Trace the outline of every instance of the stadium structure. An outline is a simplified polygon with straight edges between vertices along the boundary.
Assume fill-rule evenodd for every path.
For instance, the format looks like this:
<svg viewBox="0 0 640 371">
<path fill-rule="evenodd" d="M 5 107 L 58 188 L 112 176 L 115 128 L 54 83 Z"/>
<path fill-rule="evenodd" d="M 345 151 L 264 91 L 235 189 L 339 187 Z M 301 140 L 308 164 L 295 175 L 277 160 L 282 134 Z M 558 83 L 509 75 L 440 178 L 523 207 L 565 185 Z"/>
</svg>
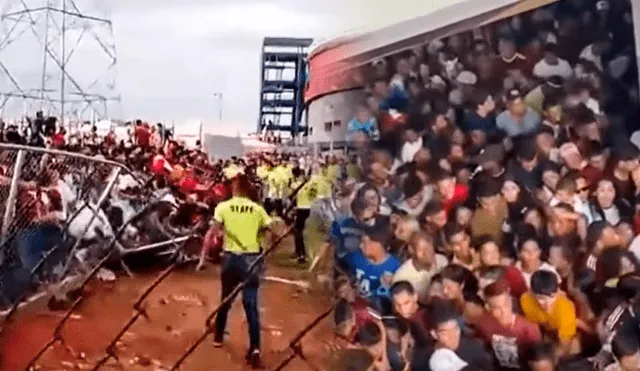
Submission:
<svg viewBox="0 0 640 371">
<path fill-rule="evenodd" d="M 313 41 L 312 39 L 298 38 L 266 37 L 263 41 L 261 63 L 261 70 L 260 113 L 258 121 L 257 133 L 267 132 L 289 132 L 293 138 L 302 133 L 306 133 L 306 126 L 301 125 L 302 114 L 304 110 L 304 94 L 306 78 L 307 57 L 309 48 Z"/>
<path fill-rule="evenodd" d="M 349 36 L 340 37 L 318 45 L 311 49 L 308 58 L 309 75 L 304 99 L 306 123 L 308 130 L 307 141 L 312 144 L 325 145 L 329 143 L 337 145 L 344 141 L 348 123 L 354 116 L 357 105 L 366 102 L 366 94 L 358 68 L 373 61 L 426 45 L 430 42 L 466 31 L 470 31 L 499 21 L 555 3 L 568 0 L 489 0 L 485 1 L 465 0 L 418 2 L 411 0 L 398 0 L 407 4 L 395 4 L 396 8 L 412 8 L 411 14 L 405 14 L 403 19 L 386 26 Z M 640 2 L 632 1 L 635 32 L 635 39 L 640 41 Z M 640 48 L 636 48 L 638 60 L 640 66 Z"/>
</svg>

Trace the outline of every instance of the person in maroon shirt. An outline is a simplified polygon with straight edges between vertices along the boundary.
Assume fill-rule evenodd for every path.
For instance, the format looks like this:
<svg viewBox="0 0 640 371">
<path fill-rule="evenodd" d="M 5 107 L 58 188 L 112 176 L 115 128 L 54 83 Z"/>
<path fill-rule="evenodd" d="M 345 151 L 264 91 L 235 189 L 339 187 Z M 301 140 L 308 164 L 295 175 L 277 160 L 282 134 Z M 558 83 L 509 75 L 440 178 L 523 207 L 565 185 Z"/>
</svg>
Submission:
<svg viewBox="0 0 640 371">
<path fill-rule="evenodd" d="M 528 288 L 525 280 L 522 274 L 517 268 L 512 265 L 506 265 L 499 246 L 490 236 L 480 236 L 478 240 L 480 263 L 480 271 L 490 271 L 495 269 L 495 267 L 500 267 L 499 269 L 503 271 L 500 276 L 509 286 L 511 296 L 518 299 L 523 294 L 528 291 Z M 482 285 L 482 279 L 480 279 L 481 287 L 485 285 Z"/>
<path fill-rule="evenodd" d="M 418 296 L 412 284 L 407 281 L 401 281 L 394 283 L 390 290 L 390 295 L 392 302 L 394 312 L 400 317 L 407 321 L 410 332 L 417 346 L 426 346 L 430 343 L 429 328 L 426 321 L 427 315 L 427 310 L 419 305 L 418 300 Z"/>
<path fill-rule="evenodd" d="M 533 66 L 535 62 L 527 56 L 518 52 L 515 40 L 507 36 L 502 36 L 499 41 L 498 50 L 499 48 L 499 53 L 494 63 L 494 73 L 503 77 L 505 73 L 509 76 L 513 78 L 516 83 L 520 86 L 526 86 L 528 83 L 527 79 L 531 78 Z"/>
<path fill-rule="evenodd" d="M 140 121 L 139 121 L 137 122 L 136 123 L 135 131 L 134 133 L 137 145 L 141 147 L 148 147 L 150 142 L 150 133 L 148 128 Z"/>
<path fill-rule="evenodd" d="M 337 325 L 336 334 L 351 342 L 355 340 L 358 330 L 367 323 L 375 320 L 369 307 L 367 300 L 359 297 L 348 279 L 338 279 L 335 285 L 338 301 L 342 310 L 338 310 L 338 305 L 336 308 L 335 318 L 334 319 Z"/>
<path fill-rule="evenodd" d="M 484 290 L 487 311 L 476 325 L 476 330 L 478 334 L 493 352 L 494 357 L 501 370 L 526 369 L 523 354 L 542 340 L 540 329 L 521 315 L 514 313 L 512 300 L 509 291 L 509 285 L 503 281 L 498 281 L 487 286 Z"/>
</svg>

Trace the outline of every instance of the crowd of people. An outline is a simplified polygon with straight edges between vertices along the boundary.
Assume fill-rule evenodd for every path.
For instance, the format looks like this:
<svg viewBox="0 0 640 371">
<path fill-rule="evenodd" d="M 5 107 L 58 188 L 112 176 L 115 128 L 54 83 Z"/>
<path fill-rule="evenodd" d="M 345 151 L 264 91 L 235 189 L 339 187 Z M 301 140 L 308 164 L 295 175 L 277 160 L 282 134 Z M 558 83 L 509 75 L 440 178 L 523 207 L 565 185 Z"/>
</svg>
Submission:
<svg viewBox="0 0 640 371">
<path fill-rule="evenodd" d="M 168 221 L 175 230 L 187 230 L 189 235 L 195 228 L 204 236 L 198 269 L 202 268 L 209 257 L 217 259 L 222 248 L 222 239 L 219 233 L 206 233 L 217 205 L 231 197 L 230 180 L 243 173 L 249 181 L 251 199 L 264 204 L 269 213 L 280 217 L 290 223 L 297 223 L 295 254 L 292 250 L 292 258 L 303 264 L 308 260 L 303 235 L 304 222 L 310 213 L 310 207 L 315 199 L 329 196 L 334 182 L 339 176 L 339 161 L 333 156 L 314 162 L 308 154 L 249 152 L 243 156 L 224 159 L 212 159 L 198 141 L 194 147 L 172 137 L 172 133 L 161 124 L 153 125 L 139 120 L 131 124 L 126 138 L 118 137 L 113 129 L 106 135 L 99 135 L 95 127 L 68 134 L 64 128 L 38 114 L 23 130 L 13 125 L 3 125 L 0 137 L 2 143 L 36 146 L 76 153 L 99 160 L 109 160 L 125 164 L 131 173 L 120 173 L 103 209 L 114 231 L 126 221 L 122 209 L 111 213 L 113 201 L 118 199 L 131 200 L 140 209 L 153 198 L 169 196 L 177 202 L 178 207 Z M 112 165 L 60 155 L 28 151 L 21 171 L 14 215 L 7 229 L 6 243 L 16 248 L 9 249 L 22 270 L 31 271 L 54 246 L 72 244 L 68 238 L 73 231 L 72 227 L 64 228 L 73 218 L 83 218 L 75 212 L 87 202 L 96 203 L 117 169 Z M 9 197 L 9 190 L 14 171 L 17 149 L 8 147 L 0 150 L 0 160 L 3 196 Z M 156 242 L 153 236 L 137 235 L 138 245 Z M 6 284 L 17 288 L 16 294 L 20 294 L 20 284 Z M 58 258 L 49 257 L 52 262 L 52 267 L 58 263 Z M 10 298 L 17 296 L 8 294 L 6 286 L 4 292 Z M 40 275 L 39 280 L 47 280 L 46 275 Z M 62 256 L 68 250 L 60 248 Z M 87 235 L 95 234 L 91 229 Z"/>
<path fill-rule="evenodd" d="M 630 0 L 577 1 L 567 0 L 469 32 L 451 36 L 374 62 L 356 73 L 366 86 L 367 96 L 347 128 L 364 176 L 347 183 L 351 190 L 335 197 L 345 205 L 329 225 L 329 236 L 321 251 L 332 259 L 337 299 L 335 314 L 336 332 L 349 349 L 334 370 L 468 370 L 640 370 L 640 322 L 637 317 L 640 291 L 640 213 L 640 160 L 638 82 Z"/>
</svg>

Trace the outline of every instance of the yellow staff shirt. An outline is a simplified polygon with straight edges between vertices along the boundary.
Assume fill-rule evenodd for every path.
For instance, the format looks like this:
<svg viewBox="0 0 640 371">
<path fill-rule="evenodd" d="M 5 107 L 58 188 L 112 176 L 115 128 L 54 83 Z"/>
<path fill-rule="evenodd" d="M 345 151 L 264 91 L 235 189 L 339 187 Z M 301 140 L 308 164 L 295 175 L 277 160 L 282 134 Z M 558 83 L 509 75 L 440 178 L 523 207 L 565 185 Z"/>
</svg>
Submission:
<svg viewBox="0 0 640 371">
<path fill-rule="evenodd" d="M 265 180 L 268 178 L 270 172 L 270 168 L 266 165 L 260 165 L 256 170 L 256 174 L 260 179 L 264 181 Z"/>
<path fill-rule="evenodd" d="M 214 214 L 214 220 L 224 226 L 225 234 L 225 250 L 234 253 L 260 253 L 260 240 L 258 236 L 261 229 L 269 225 L 273 221 L 262 206 L 245 197 L 234 197 L 229 200 L 223 202 L 217 205 Z"/>
<path fill-rule="evenodd" d="M 303 209 L 309 209 L 313 203 L 319 198 L 328 197 L 331 195 L 331 183 L 322 175 L 314 175 L 302 186 L 296 195 L 296 207 Z M 292 187 L 294 191 L 301 183 L 297 180 Z"/>
<path fill-rule="evenodd" d="M 331 164 L 327 166 L 326 171 L 326 175 L 328 179 L 332 182 L 333 182 L 337 181 L 340 174 L 340 165 L 336 164 Z"/>
<path fill-rule="evenodd" d="M 270 197 L 275 198 L 281 198 L 285 197 L 285 193 L 287 188 L 293 177 L 291 169 L 285 166 L 279 166 L 271 170 L 269 174 L 268 180 L 269 188 L 269 193 Z"/>
</svg>

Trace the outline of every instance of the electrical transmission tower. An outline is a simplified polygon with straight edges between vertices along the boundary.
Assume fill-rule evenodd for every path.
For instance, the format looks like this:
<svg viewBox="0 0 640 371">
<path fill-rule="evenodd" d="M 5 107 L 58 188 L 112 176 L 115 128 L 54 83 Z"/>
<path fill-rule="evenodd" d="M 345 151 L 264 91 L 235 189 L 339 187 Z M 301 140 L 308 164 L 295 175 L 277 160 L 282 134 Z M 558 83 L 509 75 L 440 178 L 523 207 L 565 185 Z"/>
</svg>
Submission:
<svg viewBox="0 0 640 371">
<path fill-rule="evenodd" d="M 120 115 L 120 100 L 116 88 L 116 50 L 109 8 L 110 0 L 0 0 L 2 7 L 0 22 L 0 117 L 6 120 L 19 119 L 25 115 L 32 115 L 37 111 L 42 111 L 46 115 L 58 117 L 61 123 L 70 125 L 86 121 L 94 121 Z"/>
</svg>

